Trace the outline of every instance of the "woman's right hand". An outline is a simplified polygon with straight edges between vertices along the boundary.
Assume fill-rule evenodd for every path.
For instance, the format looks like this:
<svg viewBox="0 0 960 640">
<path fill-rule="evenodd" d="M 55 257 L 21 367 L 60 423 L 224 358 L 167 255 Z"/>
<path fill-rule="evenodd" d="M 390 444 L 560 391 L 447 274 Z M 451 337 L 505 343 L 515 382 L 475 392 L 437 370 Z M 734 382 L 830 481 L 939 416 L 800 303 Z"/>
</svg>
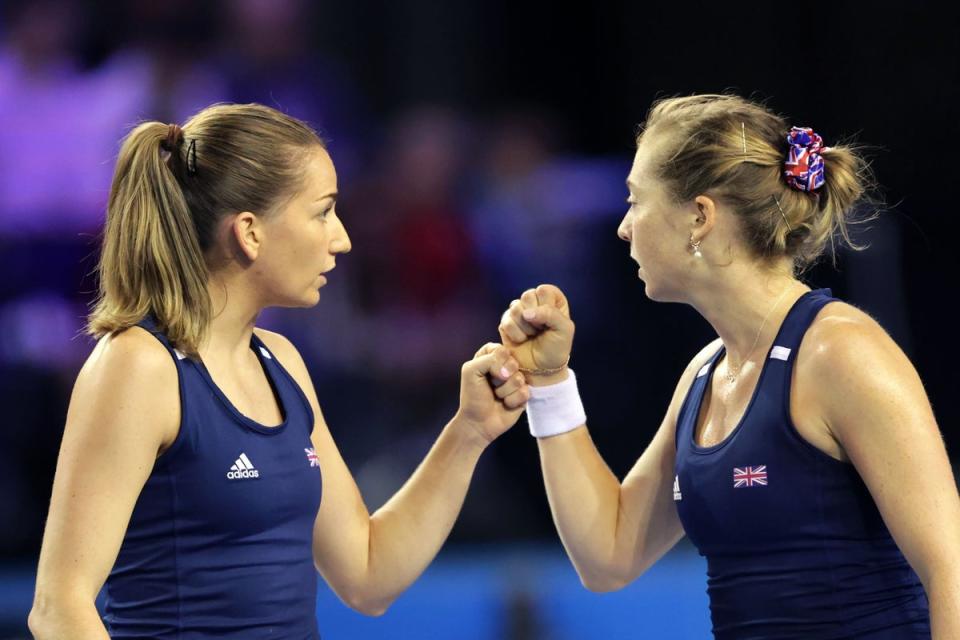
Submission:
<svg viewBox="0 0 960 640">
<path fill-rule="evenodd" d="M 525 373 L 528 383 L 535 386 L 549 385 L 567 378 L 566 365 L 569 359 L 575 328 L 570 316 L 568 303 L 562 291 L 554 285 L 542 284 L 536 288 L 525 291 L 518 300 L 514 300 L 501 318 L 499 331 L 503 345 L 509 348 L 522 369 L 542 370 L 561 369 L 557 373 L 541 375 Z"/>
</svg>

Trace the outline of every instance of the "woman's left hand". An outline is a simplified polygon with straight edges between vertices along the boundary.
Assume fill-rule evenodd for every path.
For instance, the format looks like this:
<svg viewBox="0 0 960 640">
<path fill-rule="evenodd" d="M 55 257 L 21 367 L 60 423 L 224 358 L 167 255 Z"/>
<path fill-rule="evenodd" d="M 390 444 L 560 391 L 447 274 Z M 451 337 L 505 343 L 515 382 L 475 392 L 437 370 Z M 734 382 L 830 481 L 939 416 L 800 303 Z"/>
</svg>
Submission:
<svg viewBox="0 0 960 640">
<path fill-rule="evenodd" d="M 474 358 L 463 365 L 461 372 L 460 406 L 456 418 L 470 425 L 487 445 L 515 424 L 522 413 L 529 398 L 529 390 L 517 362 L 506 347 L 495 343 L 487 343 L 475 354 Z"/>
</svg>

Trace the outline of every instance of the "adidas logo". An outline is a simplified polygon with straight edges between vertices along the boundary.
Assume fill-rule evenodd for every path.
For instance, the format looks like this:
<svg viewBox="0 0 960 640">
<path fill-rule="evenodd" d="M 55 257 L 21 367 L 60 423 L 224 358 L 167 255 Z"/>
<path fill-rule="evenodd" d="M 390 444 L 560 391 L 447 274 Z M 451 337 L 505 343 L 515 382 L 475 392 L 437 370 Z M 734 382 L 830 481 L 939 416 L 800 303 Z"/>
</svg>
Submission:
<svg viewBox="0 0 960 640">
<path fill-rule="evenodd" d="M 241 453 L 240 456 L 227 472 L 226 477 L 231 480 L 236 479 L 259 478 L 259 472 L 253 465 L 245 453 Z"/>
</svg>

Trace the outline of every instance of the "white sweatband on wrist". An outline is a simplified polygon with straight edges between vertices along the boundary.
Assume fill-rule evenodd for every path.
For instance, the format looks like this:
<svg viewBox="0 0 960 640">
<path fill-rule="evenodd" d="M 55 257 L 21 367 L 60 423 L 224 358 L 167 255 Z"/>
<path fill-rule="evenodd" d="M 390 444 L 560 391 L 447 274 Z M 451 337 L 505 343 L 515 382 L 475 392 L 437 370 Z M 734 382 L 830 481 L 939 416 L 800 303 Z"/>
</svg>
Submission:
<svg viewBox="0 0 960 640">
<path fill-rule="evenodd" d="M 536 438 L 544 438 L 565 433 L 585 424 L 586 416 L 579 394 L 573 369 L 569 369 L 569 378 L 559 383 L 542 387 L 530 386 L 530 398 L 527 404 L 526 412 L 530 433 Z"/>
</svg>

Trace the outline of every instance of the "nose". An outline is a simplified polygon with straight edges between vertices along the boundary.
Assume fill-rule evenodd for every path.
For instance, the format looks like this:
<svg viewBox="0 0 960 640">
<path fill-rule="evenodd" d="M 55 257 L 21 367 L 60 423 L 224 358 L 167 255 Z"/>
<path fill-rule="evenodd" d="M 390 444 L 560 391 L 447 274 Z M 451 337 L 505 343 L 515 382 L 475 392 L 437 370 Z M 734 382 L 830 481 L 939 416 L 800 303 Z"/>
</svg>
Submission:
<svg viewBox="0 0 960 640">
<path fill-rule="evenodd" d="M 342 253 L 345 254 L 350 252 L 352 248 L 352 244 L 345 227 L 339 217 L 336 217 L 336 228 L 329 246 L 331 253 L 338 254 Z"/>
<path fill-rule="evenodd" d="M 619 238 L 629 243 L 631 240 L 630 233 L 629 218 L 629 214 L 624 216 L 617 230 L 617 234 Z"/>
</svg>

